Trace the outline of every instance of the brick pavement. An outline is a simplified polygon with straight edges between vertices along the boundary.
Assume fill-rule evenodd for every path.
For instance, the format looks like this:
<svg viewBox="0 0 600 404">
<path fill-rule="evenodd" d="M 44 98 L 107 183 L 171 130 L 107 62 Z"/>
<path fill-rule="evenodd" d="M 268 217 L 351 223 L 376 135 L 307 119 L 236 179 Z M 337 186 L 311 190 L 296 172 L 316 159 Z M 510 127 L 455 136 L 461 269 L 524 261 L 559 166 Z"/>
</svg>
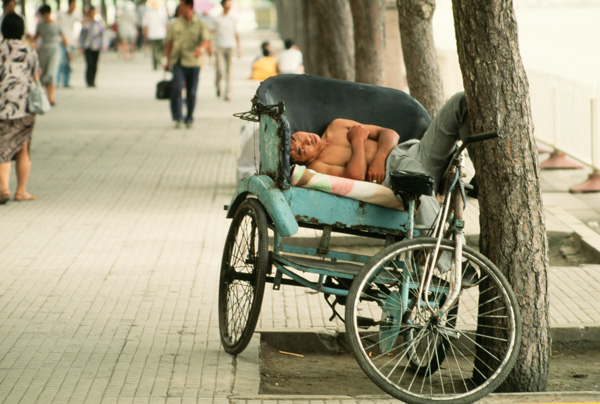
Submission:
<svg viewBox="0 0 600 404">
<path fill-rule="evenodd" d="M 58 90 L 58 105 L 50 114 L 37 118 L 32 149 L 33 166 L 29 189 L 39 197 L 33 203 L 10 203 L 0 208 L 0 230 L 4 236 L 0 256 L 0 402 L 13 403 L 229 403 L 326 403 L 393 402 L 387 398 L 309 397 L 258 397 L 258 335 L 245 352 L 234 359 L 221 350 L 218 331 L 216 279 L 228 223 L 222 210 L 235 189 L 235 162 L 241 123 L 230 114 L 247 110 L 257 83 L 247 80 L 250 62 L 266 34 L 244 35 L 245 57 L 236 63 L 233 102 L 226 103 L 214 97 L 212 68 L 202 70 L 195 129 L 172 129 L 167 102 L 154 100 L 154 85 L 163 75 L 150 69 L 150 58 L 140 55 L 133 61 L 121 61 L 114 54 L 101 55 L 97 90 L 84 88 L 82 58 L 76 59 L 72 90 Z M 551 268 L 552 321 L 565 327 L 598 326 L 600 314 L 594 294 L 580 292 L 600 289 L 598 264 L 579 268 Z M 320 297 L 295 288 L 283 288 L 278 292 L 267 291 L 259 325 L 260 329 L 336 330 L 341 324 L 328 322 L 329 312 Z M 549 206 L 549 228 L 587 227 L 555 204 Z M 586 288 L 569 290 L 557 287 L 566 282 Z"/>
</svg>

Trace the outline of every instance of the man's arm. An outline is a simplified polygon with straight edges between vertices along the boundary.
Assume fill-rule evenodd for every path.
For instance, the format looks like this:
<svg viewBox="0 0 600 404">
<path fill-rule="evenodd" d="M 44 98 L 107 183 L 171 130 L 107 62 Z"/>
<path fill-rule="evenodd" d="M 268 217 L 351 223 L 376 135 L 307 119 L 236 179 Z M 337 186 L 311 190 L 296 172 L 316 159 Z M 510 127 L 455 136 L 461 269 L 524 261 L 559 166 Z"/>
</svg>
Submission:
<svg viewBox="0 0 600 404">
<path fill-rule="evenodd" d="M 367 165 L 365 149 L 365 142 L 370 135 L 364 126 L 352 121 L 347 121 L 355 124 L 348 131 L 347 137 L 350 144 L 352 153 L 350 159 L 345 167 L 328 164 L 322 161 L 317 160 L 307 165 L 307 167 L 321 173 L 343 177 L 351 179 L 364 181 L 366 176 L 367 169 Z"/>
<path fill-rule="evenodd" d="M 337 119 L 332 122 L 332 126 L 344 127 L 348 129 L 348 135 L 350 135 L 350 129 L 358 124 L 368 131 L 368 138 L 378 143 L 377 150 L 369 166 L 365 169 L 366 173 L 363 173 L 362 178 L 347 177 L 350 178 L 364 180 L 372 182 L 382 183 L 385 177 L 385 163 L 388 156 L 391 151 L 399 142 L 399 135 L 393 130 L 374 125 L 361 125 L 357 122 L 345 119 Z M 353 146 L 353 152 L 352 157 L 356 154 Z M 362 149 L 364 156 L 364 144 L 363 142 Z M 347 138 L 350 142 L 350 137 Z M 352 159 L 349 164 L 352 163 Z"/>
<path fill-rule="evenodd" d="M 373 125 L 365 125 L 365 127 L 369 132 L 369 138 L 378 141 L 378 148 L 368 168 L 366 177 L 367 181 L 373 182 L 382 183 L 385 178 L 385 163 L 388 156 L 391 151 L 399 143 L 399 135 L 393 130 Z"/>
</svg>

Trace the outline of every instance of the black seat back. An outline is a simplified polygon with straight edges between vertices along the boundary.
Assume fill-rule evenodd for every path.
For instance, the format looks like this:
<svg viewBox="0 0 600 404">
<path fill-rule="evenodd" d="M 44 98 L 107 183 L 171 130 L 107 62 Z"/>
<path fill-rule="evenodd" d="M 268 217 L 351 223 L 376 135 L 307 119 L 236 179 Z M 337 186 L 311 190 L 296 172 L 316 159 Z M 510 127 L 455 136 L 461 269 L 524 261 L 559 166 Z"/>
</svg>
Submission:
<svg viewBox="0 0 600 404">
<path fill-rule="evenodd" d="M 336 118 L 350 119 L 365 124 L 371 124 L 395 130 L 400 136 L 401 142 L 411 139 L 421 139 L 431 120 L 426 110 L 410 95 L 395 89 L 309 75 L 280 75 L 269 78 L 262 83 L 257 91 L 257 101 L 263 105 L 273 105 L 283 101 L 285 106 L 284 116 L 289 123 L 291 133 L 298 131 L 306 131 L 322 135 L 328 125 Z"/>
</svg>

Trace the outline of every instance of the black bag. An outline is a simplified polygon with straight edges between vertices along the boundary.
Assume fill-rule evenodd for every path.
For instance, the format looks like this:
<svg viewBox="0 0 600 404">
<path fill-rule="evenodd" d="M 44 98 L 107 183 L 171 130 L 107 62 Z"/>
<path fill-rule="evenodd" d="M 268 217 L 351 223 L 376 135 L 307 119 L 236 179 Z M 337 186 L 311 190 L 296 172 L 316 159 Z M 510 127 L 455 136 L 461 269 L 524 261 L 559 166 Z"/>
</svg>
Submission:
<svg viewBox="0 0 600 404">
<path fill-rule="evenodd" d="M 172 80 L 168 80 L 164 79 L 160 81 L 159 81 L 156 86 L 156 98 L 160 100 L 165 99 L 171 99 Z"/>
</svg>

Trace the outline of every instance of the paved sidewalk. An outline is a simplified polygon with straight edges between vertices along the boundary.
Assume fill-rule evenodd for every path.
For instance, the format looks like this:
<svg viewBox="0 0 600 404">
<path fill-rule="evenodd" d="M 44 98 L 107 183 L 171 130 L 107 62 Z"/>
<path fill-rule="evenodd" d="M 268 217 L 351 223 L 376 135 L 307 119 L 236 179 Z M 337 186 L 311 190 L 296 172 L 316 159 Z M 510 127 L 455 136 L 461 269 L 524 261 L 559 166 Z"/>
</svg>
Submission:
<svg viewBox="0 0 600 404">
<path fill-rule="evenodd" d="M 0 321 L 0 403 L 27 403 L 350 403 L 393 402 L 385 397 L 258 397 L 258 335 L 245 352 L 234 359 L 223 351 L 219 342 L 216 284 L 224 240 L 229 225 L 223 210 L 235 189 L 235 165 L 242 123 L 231 114 L 248 110 L 258 82 L 249 81 L 250 63 L 264 38 L 273 39 L 273 33 L 244 34 L 244 58 L 235 61 L 233 101 L 228 103 L 216 98 L 213 83 L 214 71 L 210 66 L 202 70 L 194 129 L 173 129 L 167 102 L 154 100 L 155 85 L 163 73 L 151 71 L 149 57 L 140 54 L 132 61 L 119 60 L 114 54 L 101 55 L 97 89 L 84 88 L 82 58 L 74 61 L 73 90 L 58 89 L 56 106 L 48 115 L 37 118 L 32 149 L 33 166 L 29 189 L 39 197 L 36 202 L 10 203 L 0 208 Z M 575 267 L 553 267 L 550 271 L 553 325 L 564 329 L 595 330 L 600 324 L 600 305 L 596 291 L 600 289 L 600 267 L 599 263 Z M 297 288 L 283 288 L 278 292 L 267 291 L 258 328 L 269 330 L 331 331 L 341 326 L 327 321 L 330 313 L 319 297 Z M 565 208 L 578 198 L 555 192 L 545 201 L 549 229 L 566 232 L 577 231 L 590 245 L 600 250 L 599 235 Z M 528 402 L 551 399 L 547 396 L 527 397 Z M 586 401 L 598 401 L 598 397 L 587 396 Z"/>
</svg>

